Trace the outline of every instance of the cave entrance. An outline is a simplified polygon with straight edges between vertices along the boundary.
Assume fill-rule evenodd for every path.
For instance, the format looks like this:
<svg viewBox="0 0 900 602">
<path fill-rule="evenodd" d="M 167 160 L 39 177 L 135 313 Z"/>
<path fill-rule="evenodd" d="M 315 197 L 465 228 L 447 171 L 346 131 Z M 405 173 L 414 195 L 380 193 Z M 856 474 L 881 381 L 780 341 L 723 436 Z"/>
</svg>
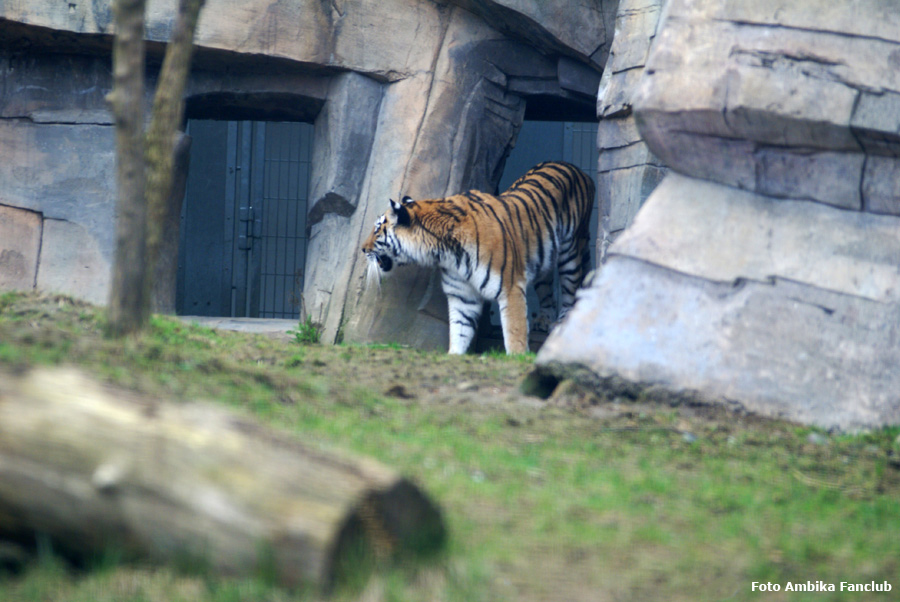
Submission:
<svg viewBox="0 0 900 602">
<path fill-rule="evenodd" d="M 598 123 L 593 121 L 559 121 L 525 119 L 519 132 L 515 146 L 510 152 L 498 185 L 498 191 L 506 190 L 515 180 L 538 163 L 551 160 L 564 160 L 581 168 L 597 185 L 598 157 L 597 139 Z M 494 301 L 483 313 L 479 328 L 477 346 L 479 351 L 504 349 L 498 304 Z M 595 191 L 594 208 L 591 221 L 591 257 L 592 269 L 596 264 L 596 246 L 599 209 L 599 197 Z M 534 290 L 531 286 L 528 291 L 528 309 L 529 321 L 536 316 L 539 304 Z M 546 334 L 531 332 L 530 345 L 533 350 L 542 344 Z"/>
<path fill-rule="evenodd" d="M 218 316 L 297 319 L 302 312 L 301 301 L 307 242 L 307 208 L 311 169 L 313 126 L 305 122 L 191 120 L 186 125 L 192 140 L 189 169 L 181 219 L 178 269 L 176 287 L 176 310 L 179 315 Z"/>
</svg>

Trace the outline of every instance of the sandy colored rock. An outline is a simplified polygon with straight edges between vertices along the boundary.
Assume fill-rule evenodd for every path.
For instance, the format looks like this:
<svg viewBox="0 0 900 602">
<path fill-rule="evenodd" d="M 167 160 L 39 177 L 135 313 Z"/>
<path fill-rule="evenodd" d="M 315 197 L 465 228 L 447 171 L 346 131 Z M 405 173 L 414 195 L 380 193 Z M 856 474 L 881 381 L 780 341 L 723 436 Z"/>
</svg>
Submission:
<svg viewBox="0 0 900 602">
<path fill-rule="evenodd" d="M 33 288 L 35 283 L 43 224 L 41 216 L 37 213 L 0 204 L 0 290 L 27 290 Z"/>
</svg>

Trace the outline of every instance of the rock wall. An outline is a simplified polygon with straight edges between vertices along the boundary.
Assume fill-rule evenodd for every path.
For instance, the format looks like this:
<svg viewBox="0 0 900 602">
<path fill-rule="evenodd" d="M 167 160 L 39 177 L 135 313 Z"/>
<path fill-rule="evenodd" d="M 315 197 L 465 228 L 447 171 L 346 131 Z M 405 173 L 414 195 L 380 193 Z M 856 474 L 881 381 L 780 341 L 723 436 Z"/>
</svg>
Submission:
<svg viewBox="0 0 900 602">
<path fill-rule="evenodd" d="M 529 0 L 383 0 L 340 0 L 326 3 L 315 0 L 208 0 L 201 16 L 193 71 L 186 95 L 188 117 L 227 119 L 296 119 L 315 123 L 314 156 L 308 220 L 310 232 L 303 296 L 304 311 L 325 325 L 324 340 L 393 341 L 440 349 L 447 344 L 446 304 L 433 273 L 407 269 L 386 283 L 379 296 L 363 287 L 364 261 L 358 249 L 376 217 L 398 195 L 438 196 L 470 188 L 494 189 L 528 107 L 591 114 L 612 37 L 616 1 L 592 0 L 573 6 Z M 6 77 L 0 96 L 0 203 L 9 219 L 42 223 L 32 228 L 43 241 L 34 262 L 28 254 L 32 238 L 18 242 L 25 266 L 15 282 L 74 293 L 99 303 L 106 299 L 114 217 L 114 153 L 111 120 L 103 99 L 110 88 L 109 57 L 111 18 L 108 2 L 62 4 L 40 1 L 0 4 L 0 65 Z M 152 90 L 153 70 L 172 27 L 175 0 L 150 1 L 146 26 Z M 80 253 L 66 252 L 77 243 Z"/>
<path fill-rule="evenodd" d="M 24 275 L 12 282 L 9 264 L 0 259 L 0 285 L 4 288 L 39 288 L 50 291 L 64 291 L 96 303 L 106 303 L 113 246 L 115 182 L 112 122 L 103 102 L 104 84 L 109 80 L 108 67 L 102 61 L 91 57 L 27 56 L 9 53 L 0 57 L 0 69 L 4 82 L 0 94 L 0 207 L 19 233 L 14 237 L 0 236 L 0 254 L 11 256 L 22 253 L 29 258 Z M 23 246 L 20 237 L 26 230 L 29 243 Z M 72 75 L 59 78 L 59 73 Z"/>
<path fill-rule="evenodd" d="M 612 42 L 608 61 L 602 77 L 597 100 L 599 161 L 597 186 L 600 205 L 600 218 L 597 256 L 605 260 L 608 245 L 632 222 L 637 212 L 666 172 L 665 166 L 650 150 L 638 131 L 633 111 L 632 99 L 658 29 L 664 5 L 663 0 L 622 0 L 619 4 L 615 27 L 616 35 Z"/>
<path fill-rule="evenodd" d="M 559 330 L 554 331 L 537 359 L 543 371 L 620 385 L 666 399 L 697 398 L 829 428 L 853 430 L 900 422 L 900 259 L 897 174 L 900 158 L 900 14 L 888 4 L 741 0 L 724 4 L 715 0 L 670 0 L 664 22 L 639 80 L 633 102 L 637 126 L 651 153 L 673 171 L 651 195 L 632 226 L 610 247 L 606 266 Z"/>
</svg>

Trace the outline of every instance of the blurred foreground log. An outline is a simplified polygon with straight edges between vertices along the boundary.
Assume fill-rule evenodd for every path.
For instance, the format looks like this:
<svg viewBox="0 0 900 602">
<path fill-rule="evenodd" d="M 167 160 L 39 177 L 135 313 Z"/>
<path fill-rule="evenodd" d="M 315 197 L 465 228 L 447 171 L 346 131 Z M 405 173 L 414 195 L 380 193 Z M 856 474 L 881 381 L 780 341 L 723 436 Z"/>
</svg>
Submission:
<svg viewBox="0 0 900 602">
<path fill-rule="evenodd" d="M 34 540 L 36 533 L 49 536 L 55 547 L 70 556 L 89 557 L 112 549 L 127 556 L 162 561 L 193 559 L 209 570 L 232 575 L 263 574 L 286 586 L 313 583 L 326 589 L 368 549 L 378 558 L 397 553 L 427 552 L 442 546 L 445 534 L 439 511 L 414 485 L 375 461 L 328 453 L 211 405 L 166 403 L 96 383 L 73 369 L 40 369 L 18 376 L 0 370 L 0 539 Z"/>
</svg>

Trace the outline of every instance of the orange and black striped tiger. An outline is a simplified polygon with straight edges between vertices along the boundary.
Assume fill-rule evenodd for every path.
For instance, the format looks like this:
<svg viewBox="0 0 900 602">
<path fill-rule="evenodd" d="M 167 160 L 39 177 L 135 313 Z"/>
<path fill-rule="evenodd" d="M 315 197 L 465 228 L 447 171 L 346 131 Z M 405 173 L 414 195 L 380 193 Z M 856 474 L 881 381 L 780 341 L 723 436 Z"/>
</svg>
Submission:
<svg viewBox="0 0 900 602">
<path fill-rule="evenodd" d="M 450 334 L 449 353 L 464 354 L 474 336 L 484 300 L 498 301 L 506 353 L 522 353 L 528 349 L 528 327 L 525 286 L 533 282 L 539 299 L 541 317 L 549 325 L 554 315 L 553 270 L 558 267 L 560 286 L 559 320 L 563 318 L 574 303 L 576 289 L 580 286 L 589 267 L 590 218 L 594 199 L 594 185 L 591 179 L 575 166 L 562 162 L 545 162 L 534 167 L 498 196 L 473 190 L 441 199 L 414 200 L 405 196 L 400 204 L 392 200 L 390 209 L 376 221 L 374 229 L 362 247 L 369 263 L 369 279 L 377 279 L 396 265 L 416 264 L 441 268 L 443 289 L 448 299 Z"/>
</svg>

